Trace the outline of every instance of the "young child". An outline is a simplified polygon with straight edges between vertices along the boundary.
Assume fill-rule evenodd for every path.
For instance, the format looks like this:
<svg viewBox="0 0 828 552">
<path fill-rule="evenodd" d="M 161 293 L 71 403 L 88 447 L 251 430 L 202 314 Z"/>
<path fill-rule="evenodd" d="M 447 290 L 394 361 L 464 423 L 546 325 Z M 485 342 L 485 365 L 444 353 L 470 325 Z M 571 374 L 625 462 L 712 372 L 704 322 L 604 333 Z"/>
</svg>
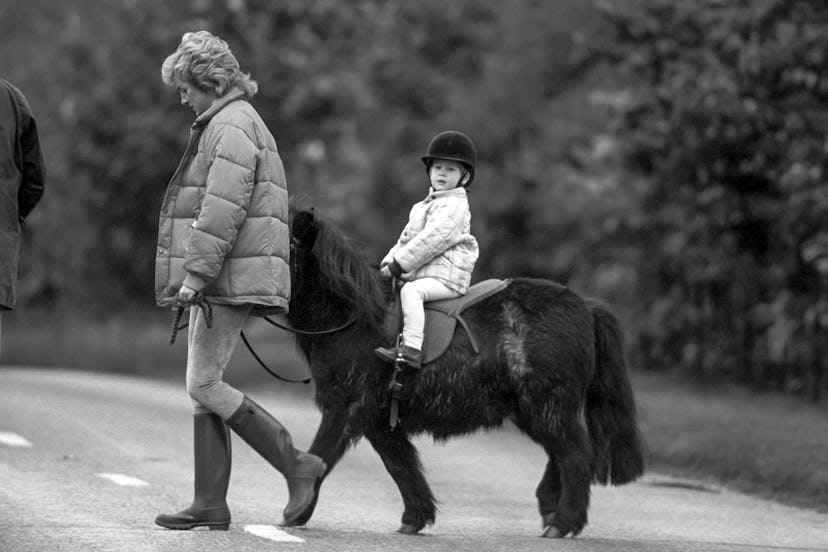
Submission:
<svg viewBox="0 0 828 552">
<path fill-rule="evenodd" d="M 392 276 L 406 281 L 400 292 L 403 315 L 403 342 L 402 355 L 406 365 L 418 369 L 422 366 L 422 348 L 425 317 L 423 302 L 459 297 L 468 291 L 472 271 L 479 254 L 478 243 L 470 231 L 470 213 L 466 189 L 473 182 L 476 160 L 476 149 L 467 135 L 456 131 L 446 131 L 434 136 L 423 159 L 431 185 L 427 197 L 413 206 L 409 215 L 409 219 L 398 240 L 381 262 L 381 274 L 388 279 Z M 374 351 L 381 359 L 395 361 L 396 349 L 379 347 Z"/>
</svg>

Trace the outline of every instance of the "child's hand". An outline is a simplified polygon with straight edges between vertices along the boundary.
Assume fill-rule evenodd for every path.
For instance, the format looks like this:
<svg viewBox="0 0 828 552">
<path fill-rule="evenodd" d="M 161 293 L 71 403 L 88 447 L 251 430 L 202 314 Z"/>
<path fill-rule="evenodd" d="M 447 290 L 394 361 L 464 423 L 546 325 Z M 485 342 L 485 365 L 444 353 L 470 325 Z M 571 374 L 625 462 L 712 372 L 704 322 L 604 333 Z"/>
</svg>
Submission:
<svg viewBox="0 0 828 552">
<path fill-rule="evenodd" d="M 400 279 L 403 273 L 403 270 L 397 261 L 394 258 L 387 266 L 390 274 L 396 278 Z"/>
<path fill-rule="evenodd" d="M 393 260 L 387 264 L 383 264 L 380 269 L 380 273 L 382 277 L 387 278 L 391 278 L 392 276 L 398 278 L 402 276 L 403 271 L 400 265 L 395 261 L 397 260 Z"/>
</svg>

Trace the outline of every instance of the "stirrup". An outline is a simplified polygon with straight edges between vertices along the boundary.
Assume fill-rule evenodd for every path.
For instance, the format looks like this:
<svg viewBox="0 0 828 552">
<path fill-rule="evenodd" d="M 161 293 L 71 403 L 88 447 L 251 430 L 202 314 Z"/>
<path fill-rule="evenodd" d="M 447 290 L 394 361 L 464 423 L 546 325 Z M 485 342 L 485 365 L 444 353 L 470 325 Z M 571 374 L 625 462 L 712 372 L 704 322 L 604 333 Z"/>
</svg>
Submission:
<svg viewBox="0 0 828 552">
<path fill-rule="evenodd" d="M 388 348 L 376 348 L 375 353 L 381 358 L 387 361 L 396 363 L 412 369 L 419 370 L 422 368 L 422 351 L 406 345 L 398 345 L 396 350 Z"/>
</svg>

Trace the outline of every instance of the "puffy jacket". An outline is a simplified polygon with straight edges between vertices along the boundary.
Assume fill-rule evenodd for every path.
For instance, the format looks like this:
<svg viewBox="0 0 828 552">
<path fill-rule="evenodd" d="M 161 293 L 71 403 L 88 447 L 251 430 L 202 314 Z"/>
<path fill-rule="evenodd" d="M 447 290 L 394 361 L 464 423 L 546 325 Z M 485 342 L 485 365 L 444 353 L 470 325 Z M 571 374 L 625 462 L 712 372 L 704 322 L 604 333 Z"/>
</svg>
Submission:
<svg viewBox="0 0 828 552">
<path fill-rule="evenodd" d="M 160 211 L 155 283 L 156 299 L 159 306 L 169 306 L 183 283 L 195 290 L 201 290 L 209 301 L 219 304 L 253 304 L 258 314 L 287 311 L 290 294 L 288 208 L 288 194 L 284 169 L 273 137 L 256 111 L 245 99 L 242 90 L 233 89 L 195 119 L 185 153 L 167 188 Z"/>
<path fill-rule="evenodd" d="M 22 225 L 24 220 L 40 200 L 44 191 L 44 169 L 37 128 L 30 108 L 23 94 L 16 87 L 0 78 L 0 311 L 13 309 L 16 303 L 18 260 Z"/>
<path fill-rule="evenodd" d="M 383 265 L 395 260 L 403 270 L 403 280 L 408 281 L 428 277 L 436 278 L 451 289 L 463 294 L 469 289 L 472 271 L 479 255 L 478 243 L 470 231 L 471 216 L 465 188 L 459 187 L 450 190 L 438 191 L 431 189 L 427 197 L 413 206 L 409 215 L 409 219 L 398 240 L 382 261 Z"/>
</svg>

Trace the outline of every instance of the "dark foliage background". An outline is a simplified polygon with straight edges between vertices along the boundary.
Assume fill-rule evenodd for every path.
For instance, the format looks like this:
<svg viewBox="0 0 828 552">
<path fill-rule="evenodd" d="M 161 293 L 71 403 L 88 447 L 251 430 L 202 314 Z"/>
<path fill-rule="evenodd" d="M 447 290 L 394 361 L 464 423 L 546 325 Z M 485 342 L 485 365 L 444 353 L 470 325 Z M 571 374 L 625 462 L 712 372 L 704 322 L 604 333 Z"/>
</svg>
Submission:
<svg viewBox="0 0 828 552">
<path fill-rule="evenodd" d="M 608 53 L 624 83 L 626 97 L 614 114 L 616 134 L 623 137 L 625 166 L 644 180 L 635 209 L 623 211 L 617 241 L 629 240 L 649 261 L 639 263 L 639 294 L 645 298 L 647 323 L 637 335 L 639 349 L 652 365 L 678 366 L 686 372 L 702 378 L 733 378 L 761 388 L 787 389 L 820 400 L 825 390 L 826 301 L 823 293 L 826 268 L 825 227 L 828 192 L 825 185 L 828 81 L 823 74 L 828 43 L 828 10 L 822 1 L 754 1 L 673 3 L 660 1 L 615 3 L 607 12 L 615 28 L 614 50 Z"/>
<path fill-rule="evenodd" d="M 254 102 L 276 136 L 286 165 L 292 196 L 339 223 L 377 258 L 395 241 L 411 204 L 425 194 L 425 174 L 419 158 L 432 135 L 449 127 L 467 131 L 478 145 L 480 165 L 471 196 L 473 224 L 482 252 L 475 278 L 523 275 L 550 277 L 608 301 L 625 318 L 636 367 L 653 370 L 675 370 L 700 380 L 733 380 L 821 400 L 825 392 L 825 328 L 828 312 L 823 277 L 828 268 L 825 171 L 828 82 L 822 73 L 828 44 L 828 7 L 817 1 L 769 0 L 628 0 L 608 2 L 512 0 L 417 1 L 247 0 L 30 0 L 0 2 L 0 72 L 23 89 L 39 118 L 49 175 L 47 196 L 29 220 L 21 268 L 22 311 L 72 311 L 93 317 L 151 307 L 157 213 L 163 191 L 184 147 L 192 114 L 160 80 L 160 64 L 187 31 L 205 28 L 226 39 L 243 66 L 261 85 Z"/>
</svg>

